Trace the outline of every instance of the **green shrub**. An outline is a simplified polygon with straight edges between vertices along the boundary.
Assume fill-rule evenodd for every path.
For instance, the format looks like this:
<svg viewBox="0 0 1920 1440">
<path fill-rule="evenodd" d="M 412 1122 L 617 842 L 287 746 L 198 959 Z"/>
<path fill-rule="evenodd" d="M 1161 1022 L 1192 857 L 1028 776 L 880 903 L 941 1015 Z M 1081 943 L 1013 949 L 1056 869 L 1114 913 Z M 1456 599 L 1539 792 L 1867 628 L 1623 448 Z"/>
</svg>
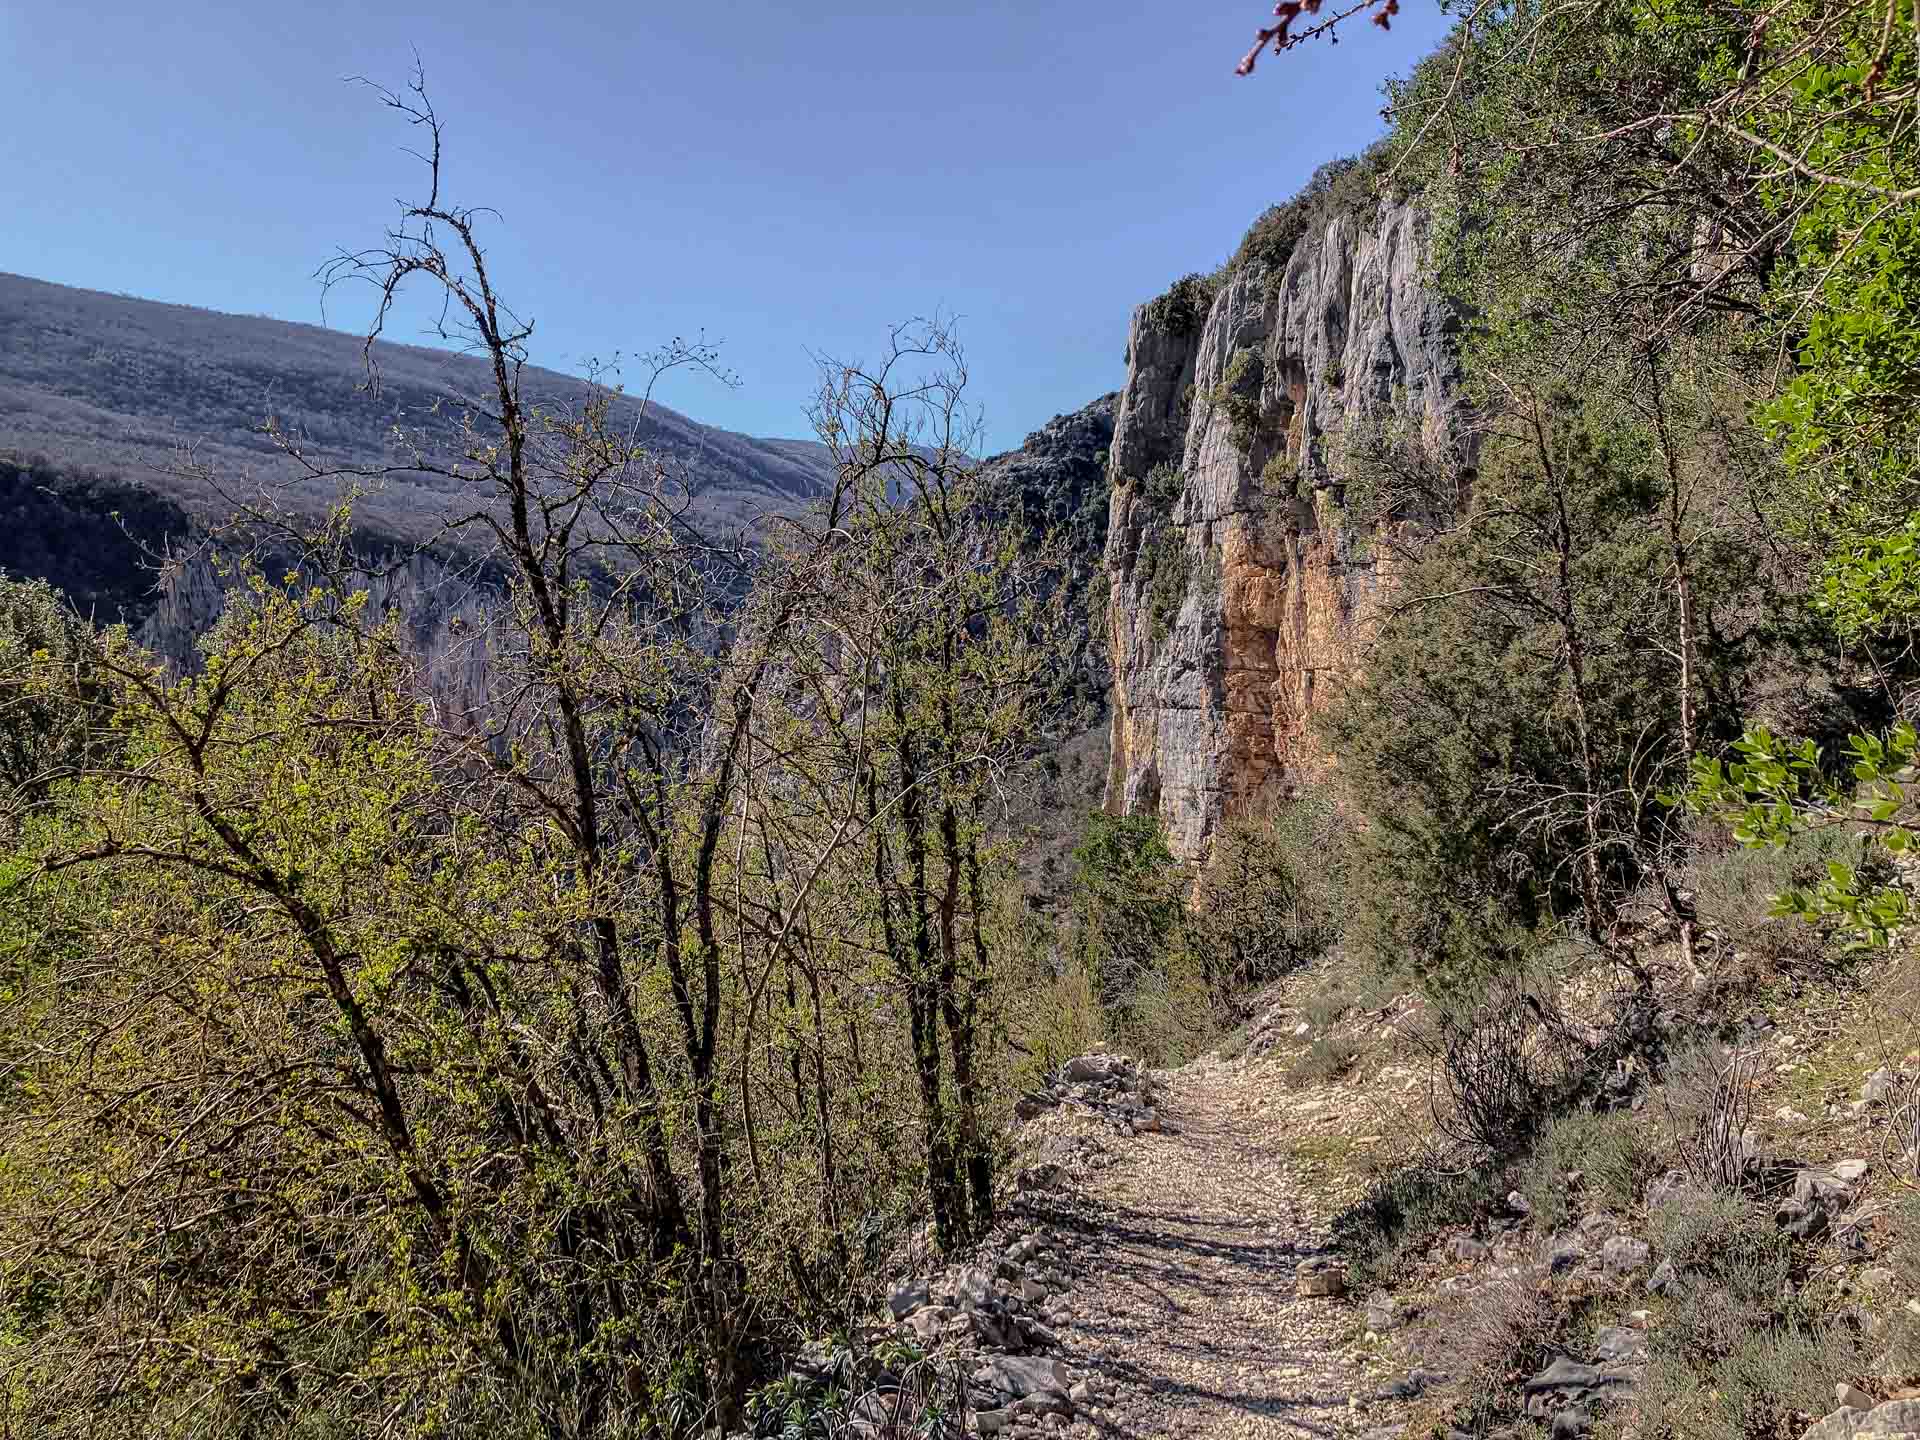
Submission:
<svg viewBox="0 0 1920 1440">
<path fill-rule="evenodd" d="M 1165 964 L 1182 913 L 1180 869 L 1168 846 L 1157 818 L 1146 815 L 1114 816 L 1097 811 L 1088 817 L 1081 842 L 1072 850 L 1071 953 L 1092 986 L 1095 998 L 1102 1011 L 1124 1010 L 1134 992 Z"/>
<path fill-rule="evenodd" d="M 1362 1200 L 1333 1219 L 1333 1241 L 1350 1266 L 1350 1282 L 1356 1289 L 1393 1288 L 1445 1230 L 1469 1224 L 1490 1208 L 1499 1190 L 1495 1173 L 1480 1168 L 1456 1173 L 1411 1166 L 1377 1177 Z"/>
<path fill-rule="evenodd" d="M 1454 1426 L 1476 1434 L 1510 1415 L 1515 1405 L 1514 1376 L 1534 1373 L 1557 1353 L 1556 1341 L 1566 1319 L 1553 1294 L 1522 1273 L 1498 1276 L 1466 1296 L 1447 1318 L 1449 1369 L 1459 1380 L 1463 1397 L 1452 1418 Z"/>
<path fill-rule="evenodd" d="M 1360 1001 L 1360 992 L 1345 972 L 1329 976 L 1309 991 L 1302 1003 L 1303 1019 L 1317 1031 L 1323 1030 L 1351 1013 Z"/>
<path fill-rule="evenodd" d="M 1141 542 L 1140 564 L 1147 577 L 1146 595 L 1150 632 L 1156 644 L 1165 641 L 1188 593 L 1195 563 L 1185 543 L 1184 532 L 1169 529 L 1154 532 Z"/>
<path fill-rule="evenodd" d="M 1261 491 L 1268 496 L 1290 498 L 1305 498 L 1302 492 L 1300 466 L 1287 450 L 1283 448 L 1274 452 L 1264 464 L 1258 482 Z"/>
<path fill-rule="evenodd" d="M 1231 356 L 1220 381 L 1209 393 L 1210 402 L 1226 415 L 1229 421 L 1231 444 L 1243 455 L 1250 454 L 1266 429 L 1261 403 L 1261 391 L 1264 379 L 1264 360 L 1259 351 L 1240 347 Z"/>
<path fill-rule="evenodd" d="M 1297 195 L 1264 211 L 1247 231 L 1228 266 L 1233 269 L 1257 268 L 1276 278 L 1297 248 L 1312 231 L 1342 213 L 1359 215 L 1370 210 L 1375 202 L 1374 184 L 1379 172 L 1379 149 L 1377 145 L 1361 156 L 1337 159 L 1320 166 Z"/>
<path fill-rule="evenodd" d="M 1888 1337 L 1890 1358 L 1899 1370 L 1906 1373 L 1920 1372 L 1920 1316 L 1906 1307 L 1902 1300 L 1920 1293 L 1920 1197 L 1909 1191 L 1895 1205 L 1888 1230 L 1890 1242 L 1880 1256 L 1880 1261 L 1894 1272 L 1894 1280 L 1880 1292 L 1886 1301 L 1891 1328 Z"/>
<path fill-rule="evenodd" d="M 1773 897 L 1787 890 L 1816 884 L 1827 877 L 1830 863 L 1861 864 L 1862 845 L 1841 826 L 1798 833 L 1779 849 L 1707 844 L 1696 850 L 1687 868 L 1687 881 L 1694 894 L 1694 906 L 1703 927 L 1719 936 L 1725 946 L 1745 952 L 1768 964 L 1819 964 L 1838 955 L 1838 945 L 1824 929 L 1793 916 L 1772 916 Z"/>
<path fill-rule="evenodd" d="M 59 592 L 43 581 L 17 581 L 0 572 L 0 803 L 13 794 L 38 795 L 59 772 L 101 760 L 113 746 L 107 720 L 108 686 L 97 662 L 96 635 Z"/>
<path fill-rule="evenodd" d="M 1851 1332 L 1819 1309 L 1796 1284 L 1794 1244 L 1759 1207 L 1739 1195 L 1692 1191 L 1673 1196 L 1655 1215 L 1655 1238 L 1682 1274 L 1682 1282 L 1663 1308 L 1650 1342 L 1651 1362 L 1640 1400 L 1642 1434 L 1656 1440 L 1744 1440 L 1748 1436 L 1798 1432 L 1804 1416 L 1826 1410 L 1835 1380 L 1857 1375 L 1865 1358 Z"/>
<path fill-rule="evenodd" d="M 1660 1169 L 1644 1119 L 1627 1112 L 1597 1113 L 1582 1111 L 1555 1118 L 1543 1131 L 1523 1167 L 1519 1188 L 1531 1205 L 1536 1225 L 1549 1230 L 1566 1223 L 1572 1209 L 1565 1176 L 1574 1170 L 1582 1173 L 1584 1190 L 1598 1202 L 1620 1210 L 1634 1206 L 1646 1181 Z"/>
<path fill-rule="evenodd" d="M 1858 1372 L 1862 1358 L 1850 1333 L 1836 1324 L 1819 1321 L 1797 1322 L 1734 1334 L 1726 1353 L 1707 1359 L 1674 1353 L 1668 1336 L 1656 1330 L 1652 1358 L 1638 1391 L 1639 1434 L 1647 1440 L 1749 1440 L 1750 1436 L 1799 1435 L 1808 1418 L 1830 1409 L 1835 1381 Z"/>
<path fill-rule="evenodd" d="M 1142 487 L 1142 497 L 1158 514 L 1169 514 L 1185 490 L 1185 476 L 1176 464 L 1163 461 L 1149 470 Z"/>
<path fill-rule="evenodd" d="M 1291 1067 L 1288 1078 L 1291 1083 L 1301 1086 L 1329 1083 L 1342 1077 L 1353 1068 L 1359 1053 L 1357 1044 L 1349 1037 L 1322 1036 L 1314 1040 L 1305 1054 Z"/>
<path fill-rule="evenodd" d="M 1143 326 L 1174 336 L 1185 336 L 1197 331 L 1204 323 L 1223 282 L 1223 271 L 1209 274 L 1193 273 L 1181 278 L 1163 294 L 1148 302 L 1143 308 Z"/>
<path fill-rule="evenodd" d="M 1220 836 L 1197 885 L 1187 930 L 1189 943 L 1215 994 L 1224 995 L 1272 980 L 1325 953 L 1333 938 L 1331 916 L 1309 877 L 1323 858 L 1306 850 L 1311 831 L 1306 818 L 1289 806 L 1272 823 L 1249 819 L 1231 822 Z"/>
</svg>

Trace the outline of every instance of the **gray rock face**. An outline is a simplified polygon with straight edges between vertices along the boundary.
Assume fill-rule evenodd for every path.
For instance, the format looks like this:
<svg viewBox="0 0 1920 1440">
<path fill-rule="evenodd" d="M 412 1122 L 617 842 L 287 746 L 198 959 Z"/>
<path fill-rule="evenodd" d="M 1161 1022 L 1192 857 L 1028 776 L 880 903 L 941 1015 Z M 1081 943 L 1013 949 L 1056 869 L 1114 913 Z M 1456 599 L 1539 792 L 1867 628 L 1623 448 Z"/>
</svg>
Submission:
<svg viewBox="0 0 1920 1440">
<path fill-rule="evenodd" d="M 1456 319 L 1422 283 L 1423 227 L 1419 212 L 1404 203 L 1381 203 L 1371 214 L 1325 213 L 1277 273 L 1250 267 L 1231 272 L 1196 329 L 1176 307 L 1150 305 L 1135 311 L 1128 346 L 1129 372 L 1115 412 L 1106 564 L 1111 583 L 1108 622 L 1114 677 L 1113 745 L 1106 806 L 1115 813 L 1157 813 L 1184 858 L 1202 854 L 1222 819 L 1297 790 L 1322 766 L 1305 726 L 1338 675 L 1351 669 L 1386 575 L 1345 516 L 1346 449 L 1358 436 L 1387 425 L 1402 439 L 1437 449 L 1452 433 Z"/>
<path fill-rule="evenodd" d="M 353 587 L 368 591 L 367 614 L 397 616 L 405 649 L 420 661 L 424 682 L 442 714 L 450 717 L 473 713 L 488 699 L 495 676 L 491 673 L 486 646 L 475 641 L 486 630 L 488 613 L 499 606 L 499 587 L 469 565 L 455 566 L 427 552 L 399 555 L 377 553 L 367 556 L 367 567 L 352 578 Z M 225 612 L 234 576 L 222 574 L 208 553 L 187 552 L 167 573 L 137 639 L 157 655 L 185 669 L 195 663 L 198 642 Z"/>
<path fill-rule="evenodd" d="M 1608 1269 L 1618 1274 L 1630 1274 L 1643 1268 L 1649 1263 L 1651 1248 L 1647 1242 L 1630 1236 L 1615 1236 L 1602 1247 L 1602 1261 Z"/>
<path fill-rule="evenodd" d="M 1106 543 L 1109 509 L 1107 481 L 1110 450 L 1114 440 L 1116 396 L 1110 393 L 1072 413 L 1057 416 L 1028 436 L 1021 447 L 986 461 L 982 481 L 1002 492 L 1019 511 L 1027 529 L 1036 536 L 1052 534 L 1065 546 L 1067 567 L 1066 613 L 1075 621 L 1069 661 L 1077 686 L 1091 703 L 1103 706 L 1111 685 L 1106 634 L 1085 625 L 1088 586 L 1106 584 L 1100 570 Z"/>
<path fill-rule="evenodd" d="M 1913 1440 L 1920 1435 L 1920 1400 L 1893 1400 L 1868 1410 L 1845 1406 L 1816 1423 L 1804 1433 L 1802 1440 Z"/>
</svg>

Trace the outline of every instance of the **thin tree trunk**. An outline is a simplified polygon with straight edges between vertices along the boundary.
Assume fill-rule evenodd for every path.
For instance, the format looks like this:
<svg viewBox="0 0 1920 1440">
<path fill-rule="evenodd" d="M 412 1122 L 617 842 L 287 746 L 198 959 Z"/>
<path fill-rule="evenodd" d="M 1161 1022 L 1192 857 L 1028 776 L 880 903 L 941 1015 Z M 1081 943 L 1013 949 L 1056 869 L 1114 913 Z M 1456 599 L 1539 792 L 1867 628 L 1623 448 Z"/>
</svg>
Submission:
<svg viewBox="0 0 1920 1440">
<path fill-rule="evenodd" d="M 1685 533 L 1685 504 L 1677 455 L 1673 443 L 1664 390 L 1657 359 L 1650 343 L 1645 353 L 1653 392 L 1655 421 L 1668 480 L 1667 535 L 1675 586 L 1678 666 L 1678 718 L 1682 753 L 1689 758 L 1697 752 L 1699 744 L 1695 705 L 1695 631 L 1689 545 Z M 1682 957 L 1690 974 L 1697 974 L 1693 914 L 1681 910 L 1678 902 L 1670 900 L 1679 928 Z M 1663 888 L 1670 892 L 1674 889 L 1669 881 Z"/>
</svg>

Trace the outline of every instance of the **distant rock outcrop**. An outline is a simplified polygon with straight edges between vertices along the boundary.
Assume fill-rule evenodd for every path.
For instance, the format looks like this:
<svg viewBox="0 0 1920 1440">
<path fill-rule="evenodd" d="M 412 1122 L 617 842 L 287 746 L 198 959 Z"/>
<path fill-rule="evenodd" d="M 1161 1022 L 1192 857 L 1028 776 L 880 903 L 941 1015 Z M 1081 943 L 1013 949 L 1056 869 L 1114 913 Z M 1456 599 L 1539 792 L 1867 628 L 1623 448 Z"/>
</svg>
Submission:
<svg viewBox="0 0 1920 1440">
<path fill-rule="evenodd" d="M 1224 816 L 1277 799 L 1318 764 L 1306 726 L 1333 678 L 1351 669 L 1384 584 L 1381 565 L 1345 512 L 1344 440 L 1359 422 L 1389 424 L 1414 443 L 1437 446 L 1449 436 L 1457 378 L 1456 315 L 1423 284 L 1424 219 L 1413 203 L 1383 200 L 1364 208 L 1326 204 L 1313 211 L 1284 259 L 1242 258 L 1216 285 L 1193 278 L 1132 316 L 1128 378 L 1117 403 L 1109 478 L 1112 492 L 1106 559 L 1114 688 L 1108 809 L 1159 814 L 1179 855 L 1200 856 Z"/>
<path fill-rule="evenodd" d="M 1066 602 L 1073 619 L 1071 664 L 1077 688 L 1096 711 L 1103 711 L 1112 684 L 1104 622 L 1105 578 L 1102 567 L 1108 532 L 1108 468 L 1117 396 L 1111 392 L 1076 411 L 1053 418 L 1027 438 L 1020 448 L 990 459 L 984 466 L 987 483 L 1016 498 L 1027 529 L 1037 537 L 1054 536 L 1064 545 L 1068 570 Z"/>
</svg>

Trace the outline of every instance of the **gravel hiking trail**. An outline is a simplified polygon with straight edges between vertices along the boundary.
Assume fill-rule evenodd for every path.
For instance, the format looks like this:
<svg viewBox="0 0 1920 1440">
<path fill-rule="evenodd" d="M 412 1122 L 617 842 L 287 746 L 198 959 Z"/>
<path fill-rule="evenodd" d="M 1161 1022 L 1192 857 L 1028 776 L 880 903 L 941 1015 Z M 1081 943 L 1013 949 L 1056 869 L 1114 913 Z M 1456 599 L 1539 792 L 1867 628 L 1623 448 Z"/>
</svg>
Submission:
<svg viewBox="0 0 1920 1440">
<path fill-rule="evenodd" d="M 1342 1300 L 1296 1295 L 1296 1264 L 1327 1252 L 1328 1222 L 1345 1202 L 1322 1188 L 1292 1147 L 1299 1136 L 1275 1077 L 1204 1059 L 1158 1077 L 1161 1133 L 1148 1132 L 1108 1147 L 1112 1162 L 1095 1171 L 1050 1217 L 1067 1240 L 1077 1278 L 1068 1311 L 1056 1326 L 1061 1356 L 1075 1373 L 1098 1377 L 1094 1434 L 1145 1437 L 1386 1436 L 1396 1433 L 1396 1406 L 1367 1372 L 1354 1309 Z"/>
</svg>

